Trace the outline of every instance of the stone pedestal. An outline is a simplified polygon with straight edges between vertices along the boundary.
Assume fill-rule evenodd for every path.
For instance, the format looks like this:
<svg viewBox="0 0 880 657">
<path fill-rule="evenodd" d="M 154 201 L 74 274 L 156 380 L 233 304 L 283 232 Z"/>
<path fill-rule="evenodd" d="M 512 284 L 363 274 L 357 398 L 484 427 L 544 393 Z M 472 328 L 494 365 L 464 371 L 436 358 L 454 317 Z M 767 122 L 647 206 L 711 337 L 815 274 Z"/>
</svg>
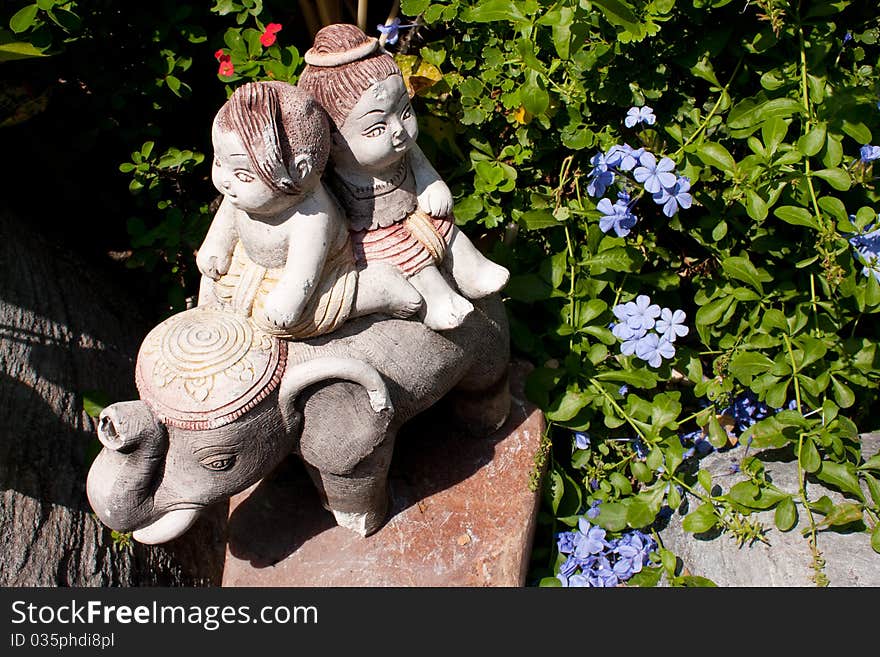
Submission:
<svg viewBox="0 0 880 657">
<path fill-rule="evenodd" d="M 222 586 L 345 587 L 389 587 L 522 586 L 525 582 L 539 497 L 529 486 L 544 429 L 543 415 L 525 400 L 522 390 L 525 368 L 517 363 L 511 367 L 513 399 L 511 414 L 504 426 L 489 437 L 475 438 L 448 428 L 449 411 L 441 403 L 406 426 L 397 439 L 389 481 L 393 505 L 386 525 L 366 539 L 336 525 L 331 514 L 322 508 L 316 492 L 300 461 L 291 458 L 268 478 L 230 500 L 229 540 Z"/>
</svg>

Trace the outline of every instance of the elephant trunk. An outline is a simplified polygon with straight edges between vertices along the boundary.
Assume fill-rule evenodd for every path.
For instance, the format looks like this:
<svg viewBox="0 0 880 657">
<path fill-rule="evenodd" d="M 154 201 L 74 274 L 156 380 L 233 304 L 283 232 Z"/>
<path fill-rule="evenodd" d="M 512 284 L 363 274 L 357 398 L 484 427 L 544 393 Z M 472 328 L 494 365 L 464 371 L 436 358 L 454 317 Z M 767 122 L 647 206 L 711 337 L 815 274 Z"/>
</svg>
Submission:
<svg viewBox="0 0 880 657">
<path fill-rule="evenodd" d="M 87 480 L 87 494 L 91 505 L 102 522 L 113 529 L 120 531 L 132 531 L 148 520 L 153 510 L 153 492 L 156 486 L 159 466 L 163 462 L 167 447 L 167 435 L 164 427 L 156 418 L 147 404 L 142 401 L 128 401 L 114 404 L 103 410 L 99 419 L 98 436 L 104 447 L 91 467 Z"/>
</svg>

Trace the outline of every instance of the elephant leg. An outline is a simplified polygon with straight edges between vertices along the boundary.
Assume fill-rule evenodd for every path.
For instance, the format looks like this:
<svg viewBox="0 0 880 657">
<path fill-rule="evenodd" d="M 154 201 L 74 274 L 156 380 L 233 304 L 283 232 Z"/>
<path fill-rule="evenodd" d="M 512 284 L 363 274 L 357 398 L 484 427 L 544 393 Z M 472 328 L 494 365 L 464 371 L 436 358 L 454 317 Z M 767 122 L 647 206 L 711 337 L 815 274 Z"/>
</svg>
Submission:
<svg viewBox="0 0 880 657">
<path fill-rule="evenodd" d="M 384 411 L 378 413 L 372 409 L 367 393 L 363 387 L 347 382 L 337 382 L 320 388 L 304 397 L 303 414 L 303 431 L 300 443 L 300 452 L 325 507 L 333 513 L 338 524 L 365 536 L 377 531 L 384 522 L 388 509 L 388 495 L 387 478 L 394 446 L 394 431 L 389 428 L 391 413 Z"/>
<path fill-rule="evenodd" d="M 508 417 L 511 405 L 511 398 L 508 375 L 505 371 L 503 376 L 493 384 L 481 389 L 465 388 L 460 387 L 453 390 L 447 398 L 458 424 L 469 433 L 476 436 L 485 436 L 499 429 L 504 423 Z"/>
</svg>

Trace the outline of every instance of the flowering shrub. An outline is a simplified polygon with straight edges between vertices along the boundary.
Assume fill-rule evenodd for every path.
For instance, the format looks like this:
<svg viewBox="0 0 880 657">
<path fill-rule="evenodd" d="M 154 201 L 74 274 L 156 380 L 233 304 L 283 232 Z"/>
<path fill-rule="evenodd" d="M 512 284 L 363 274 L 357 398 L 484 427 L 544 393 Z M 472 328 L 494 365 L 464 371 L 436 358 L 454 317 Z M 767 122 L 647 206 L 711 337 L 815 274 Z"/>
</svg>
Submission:
<svg viewBox="0 0 880 657">
<path fill-rule="evenodd" d="M 858 432 L 877 428 L 878 382 L 876 315 L 880 310 L 878 199 L 874 176 L 880 120 L 880 35 L 871 3 L 768 0 L 732 4 L 729 0 L 564 0 L 550 4 L 519 0 L 401 0 L 401 10 L 427 23 L 435 36 L 418 54 L 444 73 L 426 96 L 425 149 L 452 184 L 458 223 L 499 236 L 492 254 L 514 273 L 506 292 L 515 350 L 536 364 L 526 389 L 548 418 L 547 442 L 537 461 L 545 466 L 544 504 L 532 567 L 533 579 L 549 585 L 610 582 L 616 561 L 599 559 L 598 546 L 639 531 L 659 542 L 637 575 L 616 583 L 651 585 L 662 572 L 674 586 L 710 583 L 682 571 L 652 531 L 688 496 L 687 532 L 719 528 L 743 544 L 764 538 L 752 512 L 771 506 L 780 532 L 801 525 L 814 556 L 817 583 L 824 583 L 821 529 L 858 529 L 880 553 L 880 456 L 862 460 Z M 763 478 L 762 453 L 770 448 L 799 464 L 800 472 L 842 492 L 849 499 L 835 509 L 811 497 L 805 487 L 781 491 Z M 699 461 L 716 450 L 730 451 L 732 468 L 748 479 L 742 485 L 713 480 Z"/>
<path fill-rule="evenodd" d="M 514 351 L 536 365 L 526 384 L 528 396 L 543 410 L 549 426 L 536 471 L 543 471 L 543 505 L 531 572 L 533 583 L 652 585 L 663 574 L 673 585 L 703 585 L 706 580 L 683 572 L 655 532 L 658 522 L 689 497 L 688 531 L 722 530 L 744 544 L 763 537 L 752 512 L 772 507 L 781 532 L 802 526 L 813 554 L 817 582 L 823 582 L 822 530 L 860 531 L 880 553 L 880 457 L 861 458 L 858 433 L 877 428 L 880 374 L 876 317 L 880 309 L 880 204 L 874 167 L 880 158 L 880 38 L 875 7 L 863 0 L 758 0 L 736 3 L 725 0 L 400 0 L 402 17 L 377 25 L 374 33 L 398 57 L 418 106 L 421 146 L 454 191 L 456 220 L 513 273 L 505 292 Z M 300 4 L 250 0 L 215 0 L 214 5 L 163 0 L 119 12 L 109 0 L 14 0 L 9 7 L 0 45 L 1 65 L 64 53 L 53 76 L 81 83 L 103 122 L 101 136 L 130 158 L 118 166 L 137 201 L 126 219 L 131 242 L 127 265 L 163 272 L 169 310 L 181 308 L 198 279 L 192 256 L 210 222 L 214 194 L 205 165 L 209 119 L 235 85 L 254 79 L 297 80 L 308 39 L 296 41 Z M 806 486 L 781 491 L 763 478 L 762 453 L 769 450 L 798 462 L 802 484 L 809 475 L 848 498 L 836 506 L 811 498 Z M 709 453 L 728 450 L 745 482 L 726 487 L 699 465 Z M 179 119 L 185 106 L 202 125 Z M 80 62 L 103 62 L 100 75 Z"/>
</svg>

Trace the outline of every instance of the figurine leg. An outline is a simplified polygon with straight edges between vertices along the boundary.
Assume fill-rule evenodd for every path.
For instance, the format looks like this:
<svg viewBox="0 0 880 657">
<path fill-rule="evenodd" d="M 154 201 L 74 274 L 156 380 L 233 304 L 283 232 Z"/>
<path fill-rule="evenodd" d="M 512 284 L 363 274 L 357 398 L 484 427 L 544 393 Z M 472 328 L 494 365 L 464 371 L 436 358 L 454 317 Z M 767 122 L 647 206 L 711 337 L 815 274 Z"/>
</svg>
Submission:
<svg viewBox="0 0 880 657">
<path fill-rule="evenodd" d="M 443 265 L 449 268 L 459 288 L 468 299 L 480 299 L 502 289 L 507 283 L 509 279 L 509 271 L 504 267 L 493 262 L 484 256 L 458 227 L 452 227 L 452 237 Z"/>
<path fill-rule="evenodd" d="M 412 276 L 409 280 L 413 287 L 418 290 L 424 300 L 424 307 L 421 314 L 423 323 L 430 328 L 437 331 L 455 328 L 461 325 L 474 308 L 468 300 L 456 293 L 435 266 L 428 266 Z"/>
<path fill-rule="evenodd" d="M 367 536 L 378 530 L 383 524 L 388 513 L 389 499 L 387 484 L 387 472 L 365 477 L 343 476 L 321 471 L 311 466 L 306 467 L 319 493 L 323 506 L 333 513 L 338 525 L 351 530 L 362 536 Z"/>
<path fill-rule="evenodd" d="M 358 273 L 358 281 L 352 316 L 362 316 L 374 313 L 385 313 L 394 317 L 405 318 L 414 314 L 423 306 L 423 300 L 420 294 L 395 267 L 377 262 L 368 266 Z"/>
</svg>

